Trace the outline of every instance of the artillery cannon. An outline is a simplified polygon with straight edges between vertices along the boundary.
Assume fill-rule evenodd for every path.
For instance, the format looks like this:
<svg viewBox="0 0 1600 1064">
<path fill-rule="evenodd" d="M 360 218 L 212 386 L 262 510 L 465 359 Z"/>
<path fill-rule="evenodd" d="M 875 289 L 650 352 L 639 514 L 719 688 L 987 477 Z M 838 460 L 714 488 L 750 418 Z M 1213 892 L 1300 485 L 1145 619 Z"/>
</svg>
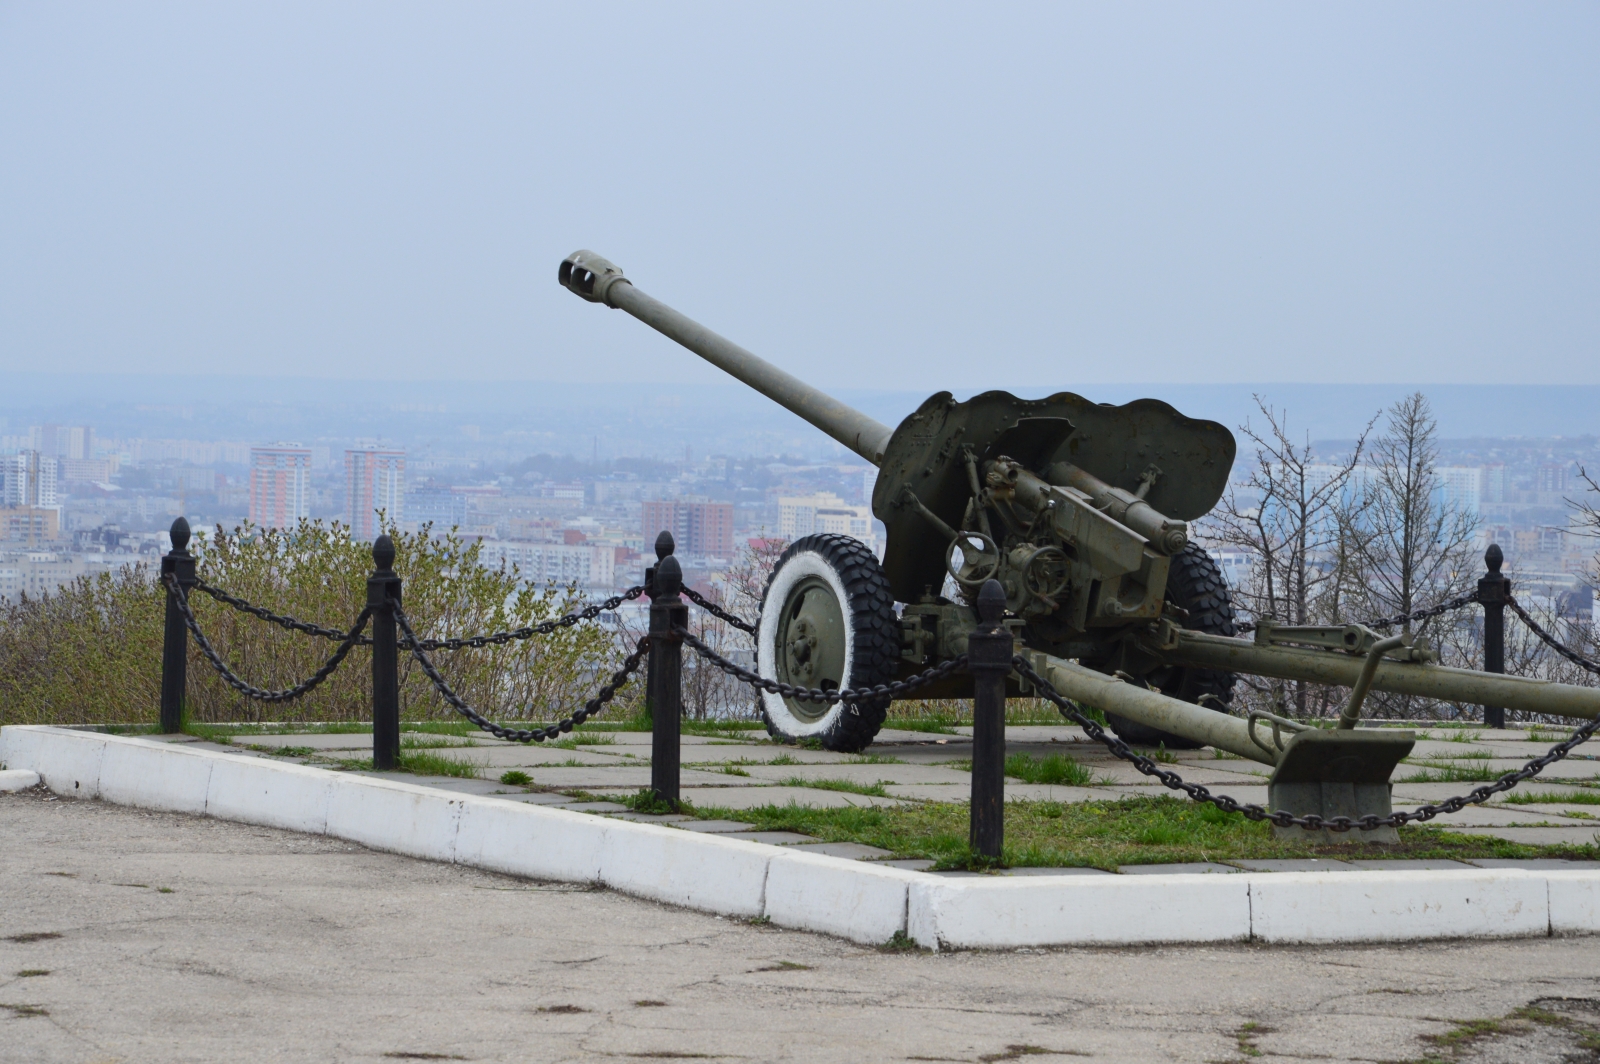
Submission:
<svg viewBox="0 0 1600 1064">
<path fill-rule="evenodd" d="M 558 281 L 581 298 L 627 312 L 799 416 L 880 469 L 871 507 L 888 532 L 883 562 L 852 538 L 830 534 L 809 535 L 789 545 L 769 576 L 756 633 L 758 670 L 768 679 L 820 689 L 867 687 L 904 677 L 962 654 L 977 627 L 976 594 L 992 578 L 1006 593 L 1007 625 L 1030 662 L 1063 696 L 1103 711 L 1115 731 L 1128 742 L 1193 748 L 1207 745 L 1271 766 L 1271 808 L 1330 816 L 1388 815 L 1391 771 L 1415 745 L 1413 732 L 1355 728 L 1364 696 L 1373 689 L 1589 719 L 1600 716 L 1600 690 L 1439 666 L 1428 647 L 1354 625 L 1319 627 L 1258 626 L 1253 640 L 1237 639 L 1227 586 L 1211 557 L 1188 539 L 1187 523 L 1211 511 L 1225 489 L 1237 449 L 1232 433 L 1217 422 L 1191 419 L 1154 398 L 1111 407 L 1065 391 L 1036 401 L 993 390 L 958 403 L 948 391 L 932 395 L 894 430 L 819 391 L 640 291 L 613 263 L 581 250 L 561 262 Z M 763 692 L 762 710 L 771 734 L 853 752 L 868 746 L 884 721 L 887 703 L 813 703 Z M 1351 687 L 1338 730 L 1315 729 L 1271 714 L 1230 715 L 1236 672 Z M 970 678 L 956 676 L 916 697 L 959 697 L 971 694 Z M 1029 694 L 1013 675 L 1011 693 Z"/>
</svg>

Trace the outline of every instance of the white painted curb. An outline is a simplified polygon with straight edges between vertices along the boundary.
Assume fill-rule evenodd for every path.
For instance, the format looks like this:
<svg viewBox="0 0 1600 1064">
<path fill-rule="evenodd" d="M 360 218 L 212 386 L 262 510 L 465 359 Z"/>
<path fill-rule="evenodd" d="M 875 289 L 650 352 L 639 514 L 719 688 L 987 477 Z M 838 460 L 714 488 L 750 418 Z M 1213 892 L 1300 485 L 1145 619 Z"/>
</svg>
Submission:
<svg viewBox="0 0 1600 1064">
<path fill-rule="evenodd" d="M 656 901 L 879 944 L 901 931 L 928 948 L 1012 948 L 1026 946 L 1244 941 L 1324 943 L 1600 933 L 1600 872 L 1527 870 L 1387 871 L 1146 876 L 944 877 L 635 822 L 135 738 L 41 726 L 0 727 L 0 789 L 20 789 L 41 780 L 55 793 L 340 837 L 382 850 L 539 879 L 594 883 Z"/>
<path fill-rule="evenodd" d="M 39 775 L 31 770 L 15 769 L 16 770 L 0 770 L 0 792 L 13 792 L 27 789 L 36 785 L 41 781 Z"/>
</svg>

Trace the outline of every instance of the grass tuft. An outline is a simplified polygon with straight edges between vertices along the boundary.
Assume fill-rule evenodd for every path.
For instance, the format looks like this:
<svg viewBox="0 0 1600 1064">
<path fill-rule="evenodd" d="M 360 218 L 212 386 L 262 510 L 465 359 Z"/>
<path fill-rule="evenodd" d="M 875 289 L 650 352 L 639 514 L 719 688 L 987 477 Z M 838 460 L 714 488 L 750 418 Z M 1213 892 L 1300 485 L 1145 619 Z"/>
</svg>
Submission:
<svg viewBox="0 0 1600 1064">
<path fill-rule="evenodd" d="M 499 782 L 509 786 L 526 786 L 532 784 L 533 779 L 526 771 L 512 769 L 505 772 L 499 777 Z"/>
<path fill-rule="evenodd" d="M 889 797 L 882 782 L 868 784 L 842 779 L 807 779 L 800 777 L 791 777 L 781 782 L 783 786 L 802 787 L 885 798 Z"/>
<path fill-rule="evenodd" d="M 1560 794 L 1514 791 L 1501 801 L 1505 804 L 1569 804 L 1600 805 L 1600 790 L 1577 790 Z"/>
<path fill-rule="evenodd" d="M 1078 786 L 1084 787 L 1093 785 L 1097 780 L 1092 771 L 1071 757 L 1061 754 L 1049 754 L 1037 759 L 1025 753 L 1009 755 L 1005 760 L 1004 775 L 1030 783 Z M 970 762 L 966 763 L 970 772 Z"/>
</svg>

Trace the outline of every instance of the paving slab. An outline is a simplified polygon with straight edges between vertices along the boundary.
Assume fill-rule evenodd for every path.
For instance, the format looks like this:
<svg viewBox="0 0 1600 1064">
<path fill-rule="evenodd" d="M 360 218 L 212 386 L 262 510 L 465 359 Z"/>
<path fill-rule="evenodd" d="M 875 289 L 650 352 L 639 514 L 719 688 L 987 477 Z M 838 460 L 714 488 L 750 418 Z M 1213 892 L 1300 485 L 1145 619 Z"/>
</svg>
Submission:
<svg viewBox="0 0 1600 1064">
<path fill-rule="evenodd" d="M 788 848 L 798 851 L 859 860 L 872 860 L 890 856 L 891 851 L 863 844 L 851 842 L 811 842 L 790 844 Z"/>
<path fill-rule="evenodd" d="M 780 806 L 794 805 L 813 808 L 874 807 L 896 806 L 903 803 L 897 799 L 810 788 L 776 786 L 764 787 L 729 786 L 716 788 L 684 787 L 681 792 L 682 797 L 693 802 L 699 809 L 718 808 L 737 810 L 764 807 L 769 805 Z"/>
<path fill-rule="evenodd" d="M 925 871 L 931 869 L 936 862 L 930 859 L 892 859 L 890 860 L 882 860 L 873 862 L 874 864 L 911 871 Z"/>
<path fill-rule="evenodd" d="M 1357 871 L 1357 865 L 1337 859 L 1304 859 L 1237 860 L 1228 862 L 1248 871 L 1269 872 Z"/>
<path fill-rule="evenodd" d="M 771 831 L 723 832 L 720 837 L 731 838 L 774 845 L 786 845 L 796 843 L 814 843 L 818 841 L 813 837 L 793 832 Z"/>
<path fill-rule="evenodd" d="M 1358 868 L 1368 870 L 1397 871 L 1424 870 L 1460 870 L 1474 867 L 1464 862 L 1445 859 L 1400 859 L 1388 860 L 1374 859 L 1372 860 L 1350 860 L 1349 864 Z"/>
<path fill-rule="evenodd" d="M 628 811 L 628 807 L 617 803 L 605 801 L 592 801 L 588 802 L 572 802 L 564 806 L 572 811 L 599 814 L 608 814 Z"/>
<path fill-rule="evenodd" d="M 684 755 L 684 763 L 738 763 L 742 767 L 758 766 L 776 761 L 796 766 L 820 764 L 825 765 L 850 763 L 855 756 L 831 751 L 809 749 L 768 742 L 759 744 L 743 744 L 719 747 L 702 747 Z"/>
<path fill-rule="evenodd" d="M 1085 867 L 1017 867 L 1005 870 L 1002 874 L 1012 876 L 1024 877 L 1029 876 L 1107 876 L 1115 874 L 1105 870 Z"/>
<path fill-rule="evenodd" d="M 240 744 L 247 744 L 279 746 L 301 746 L 320 751 L 332 751 L 359 750 L 370 756 L 373 746 L 373 739 L 371 733 L 340 733 L 336 734 L 316 733 L 311 734 L 255 735 L 240 735 L 235 741 Z M 403 738 L 410 733 L 401 733 Z"/>
<path fill-rule="evenodd" d="M 577 803 L 568 796 L 546 792 L 495 792 L 489 796 L 506 800 L 541 806 L 571 806 Z"/>
<path fill-rule="evenodd" d="M 632 812 L 611 813 L 613 819 L 625 820 L 643 823 L 673 824 L 694 819 L 683 814 L 648 814 Z"/>
<path fill-rule="evenodd" d="M 926 784 L 970 784 L 970 774 L 951 768 L 923 765 L 866 764 L 835 763 L 816 765 L 781 766 L 743 766 L 752 779 L 763 780 L 778 783 L 793 779 L 811 780 L 838 779 L 869 786 L 880 782 L 901 785 Z"/>
<path fill-rule="evenodd" d="M 1519 844 L 1545 846 L 1563 845 L 1576 846 L 1594 845 L 1600 842 L 1600 829 L 1593 825 L 1582 827 L 1465 827 L 1452 829 L 1464 834 L 1478 834 L 1489 835 Z"/>
<path fill-rule="evenodd" d="M 675 822 L 673 826 L 692 831 L 711 833 L 742 832 L 753 830 L 755 825 L 736 821 L 716 819 L 697 820 L 692 819 Z"/>
<path fill-rule="evenodd" d="M 540 766 L 563 766 L 569 764 L 637 767 L 641 764 L 648 766 L 648 760 L 627 759 L 622 751 L 608 753 L 609 748 L 584 748 L 564 749 L 546 746 L 517 744 L 485 748 L 481 747 L 440 749 L 431 752 L 462 762 L 484 766 L 484 770 L 496 774 L 508 768 L 528 768 Z"/>
<path fill-rule="evenodd" d="M 1004 792 L 1006 801 L 1049 801 L 1067 803 L 1116 800 L 1126 796 L 1124 792 L 1107 788 L 1089 788 L 1042 784 L 1026 784 L 1007 779 Z M 970 803 L 970 778 L 960 784 L 889 785 L 884 788 L 893 797 L 925 801 Z"/>
<path fill-rule="evenodd" d="M 1600 861 L 1584 860 L 1569 860 L 1553 858 L 1516 859 L 1480 858 L 1478 859 L 1467 859 L 1466 863 L 1483 868 L 1517 868 L 1537 871 L 1542 870 L 1575 870 L 1590 871 L 1600 869 Z"/>
<path fill-rule="evenodd" d="M 1118 867 L 1118 873 L 1126 875 L 1200 874 L 1219 874 L 1240 873 L 1242 869 L 1228 865 L 1212 862 L 1124 865 Z"/>
<path fill-rule="evenodd" d="M 651 769 L 647 766 L 621 765 L 588 765 L 569 767 L 546 767 L 532 766 L 525 769 L 537 785 L 562 789 L 579 789 L 610 793 L 634 791 L 651 784 Z M 736 777 L 700 770 L 683 770 L 680 774 L 681 784 L 718 785 Z"/>
<path fill-rule="evenodd" d="M 971 746 L 970 727 L 966 734 L 947 734 L 886 727 L 880 730 L 874 741 L 874 746 L 881 744 L 889 745 L 906 743 L 913 744 L 927 743 Z"/>
<path fill-rule="evenodd" d="M 1524 804 L 1496 803 L 1492 808 L 1521 811 L 1572 818 L 1577 820 L 1592 819 L 1600 819 L 1600 805 L 1552 802 L 1545 802 Z"/>
<path fill-rule="evenodd" d="M 1501 827 L 1550 825 L 1557 826 L 1576 826 L 1572 820 L 1563 821 L 1558 815 L 1550 814 L 1523 806 L 1492 806 L 1472 805 L 1456 813 L 1441 814 L 1426 822 L 1431 825 L 1454 828 L 1461 827 Z M 1413 803 L 1394 801 L 1395 810 L 1417 808 Z"/>
</svg>

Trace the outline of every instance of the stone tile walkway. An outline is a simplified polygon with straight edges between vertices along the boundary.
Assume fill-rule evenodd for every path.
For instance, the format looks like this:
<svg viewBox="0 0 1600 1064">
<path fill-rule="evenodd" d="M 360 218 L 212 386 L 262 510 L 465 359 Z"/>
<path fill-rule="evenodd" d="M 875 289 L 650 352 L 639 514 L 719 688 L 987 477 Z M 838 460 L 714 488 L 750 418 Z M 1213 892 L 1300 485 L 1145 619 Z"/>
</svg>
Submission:
<svg viewBox="0 0 1600 1064">
<path fill-rule="evenodd" d="M 924 802 L 967 802 L 970 792 L 971 728 L 944 734 L 886 728 L 865 754 L 850 755 L 779 744 L 757 729 L 721 737 L 683 736 L 682 796 L 699 807 L 738 810 L 789 804 L 818 808 L 890 806 Z M 865 860 L 884 859 L 888 852 L 858 843 L 825 843 L 793 832 L 759 831 L 738 820 L 695 820 L 634 814 L 610 798 L 630 794 L 649 784 L 652 737 L 647 733 L 591 731 L 551 744 L 515 745 L 491 740 L 406 732 L 404 744 L 473 767 L 477 778 L 431 777 L 398 772 L 378 775 L 449 790 L 646 821 Z M 1600 763 L 1586 754 L 1554 765 L 1543 778 L 1512 791 L 1547 799 L 1531 806 L 1497 800 L 1433 820 L 1453 830 L 1533 844 L 1590 844 L 1600 832 L 1600 806 L 1570 799 L 1600 796 Z M 1520 731 L 1440 730 L 1425 733 L 1409 761 L 1395 773 L 1395 807 L 1409 808 L 1473 790 L 1476 776 L 1505 772 L 1544 752 L 1554 740 Z M 1058 755 L 1069 760 L 1052 783 L 1007 779 L 1007 801 L 1081 802 L 1170 793 L 1070 726 L 1016 726 L 1008 729 L 1008 755 L 1025 754 L 1037 764 Z M 370 733 L 243 736 L 227 748 L 185 736 L 169 738 L 235 752 L 328 765 L 371 757 Z M 1230 755 L 1204 750 L 1163 752 L 1161 757 L 1184 778 L 1245 802 L 1266 803 L 1268 767 Z M 1223 863 L 1125 866 L 1123 873 L 1280 871 L 1377 866 L 1392 868 L 1467 867 L 1459 862 L 1240 861 Z M 1411 776 L 1452 770 L 1470 782 L 1403 782 Z M 1094 870 L 1027 868 L 1004 874 L 1098 874 Z M 526 773 L 531 785 L 502 784 L 502 774 Z M 890 861 L 895 867 L 928 868 L 928 861 Z M 1479 866 L 1500 866 L 1504 862 L 1476 861 Z"/>
</svg>

